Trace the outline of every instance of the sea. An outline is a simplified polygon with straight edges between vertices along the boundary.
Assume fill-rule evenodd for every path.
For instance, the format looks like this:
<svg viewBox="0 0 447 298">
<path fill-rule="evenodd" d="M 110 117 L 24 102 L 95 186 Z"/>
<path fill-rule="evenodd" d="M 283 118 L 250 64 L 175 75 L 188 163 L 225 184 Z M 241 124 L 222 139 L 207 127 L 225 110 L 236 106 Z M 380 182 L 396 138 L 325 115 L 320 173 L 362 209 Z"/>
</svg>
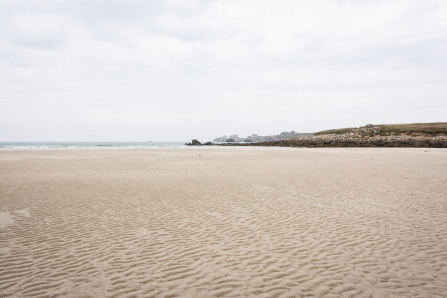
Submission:
<svg viewBox="0 0 447 298">
<path fill-rule="evenodd" d="M 182 148 L 186 147 L 185 142 L 0 142 L 0 151 L 2 148 L 19 149 L 30 149 L 34 148 L 39 149 L 55 149 L 60 148 L 77 149 L 100 148 Z"/>
</svg>

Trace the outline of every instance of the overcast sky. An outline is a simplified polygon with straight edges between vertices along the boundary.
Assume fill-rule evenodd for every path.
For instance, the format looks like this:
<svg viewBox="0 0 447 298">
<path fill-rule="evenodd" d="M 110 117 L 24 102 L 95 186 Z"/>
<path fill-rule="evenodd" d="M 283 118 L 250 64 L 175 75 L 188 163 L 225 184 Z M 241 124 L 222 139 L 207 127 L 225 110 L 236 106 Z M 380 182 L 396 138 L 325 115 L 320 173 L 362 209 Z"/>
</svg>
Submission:
<svg viewBox="0 0 447 298">
<path fill-rule="evenodd" d="M 261 135 L 277 134 L 283 131 L 312 132 L 325 129 L 358 126 L 371 123 L 447 122 L 447 1 L 417 0 L 308 0 L 246 0 L 165 0 L 161 1 L 133 0 L 0 0 L 0 141 L 188 141 L 194 137 L 204 142 L 223 135 L 238 134 L 243 137 L 255 133 Z"/>
</svg>

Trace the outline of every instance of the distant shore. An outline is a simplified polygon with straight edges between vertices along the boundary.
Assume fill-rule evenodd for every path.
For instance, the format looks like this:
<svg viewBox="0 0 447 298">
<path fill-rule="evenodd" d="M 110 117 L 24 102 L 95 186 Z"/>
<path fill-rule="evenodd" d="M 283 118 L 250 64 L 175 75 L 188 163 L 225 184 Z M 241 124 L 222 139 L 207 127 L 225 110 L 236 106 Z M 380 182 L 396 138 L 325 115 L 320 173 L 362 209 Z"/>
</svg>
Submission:
<svg viewBox="0 0 447 298">
<path fill-rule="evenodd" d="M 422 136 L 409 136 L 405 135 L 393 136 L 361 136 L 353 134 L 331 134 L 327 135 L 320 135 L 304 137 L 293 139 L 266 142 L 250 143 L 243 142 L 243 143 L 230 142 L 226 143 L 216 143 L 208 142 L 203 144 L 197 140 L 193 140 L 191 143 L 187 143 L 184 145 L 193 146 L 251 146 L 274 147 L 301 147 L 305 148 L 344 147 L 374 147 L 378 148 L 382 147 L 419 148 L 447 148 L 447 136 L 436 136 L 432 137 Z"/>
<path fill-rule="evenodd" d="M 261 146 L 294 147 L 304 147 L 308 148 L 327 147 L 392 147 L 415 148 L 447 148 L 447 137 L 445 136 L 428 137 L 408 136 L 403 135 L 399 136 L 372 136 L 374 137 L 351 135 L 337 135 L 322 135 L 270 142 L 250 143 L 230 143 L 214 144 L 220 146 Z"/>
<path fill-rule="evenodd" d="M 321 147 L 393 147 L 416 148 L 447 148 L 447 122 L 436 122 L 434 123 L 423 123 L 380 125 L 369 124 L 356 128 L 351 128 L 335 129 L 317 132 L 311 135 L 309 134 L 285 133 L 275 136 L 271 136 L 269 140 L 256 142 L 238 141 L 231 139 L 221 143 L 213 143 L 209 142 L 202 144 L 196 139 L 186 145 L 207 145 L 230 146 L 251 146 L 306 147 L 310 148 Z"/>
</svg>

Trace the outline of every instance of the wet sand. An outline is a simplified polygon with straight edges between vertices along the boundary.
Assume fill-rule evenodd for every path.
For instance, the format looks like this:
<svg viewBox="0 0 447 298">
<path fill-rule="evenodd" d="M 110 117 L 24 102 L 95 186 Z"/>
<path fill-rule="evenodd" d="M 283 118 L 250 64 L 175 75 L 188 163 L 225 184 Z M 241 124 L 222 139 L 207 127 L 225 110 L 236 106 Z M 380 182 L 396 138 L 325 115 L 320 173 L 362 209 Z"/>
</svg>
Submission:
<svg viewBox="0 0 447 298">
<path fill-rule="evenodd" d="M 182 149 L 108 149 L 0 150 L 0 297 L 39 297 L 65 296 L 72 297 L 358 297 L 447 297 L 447 149 L 380 149 L 226 148 L 186 148 Z"/>
</svg>

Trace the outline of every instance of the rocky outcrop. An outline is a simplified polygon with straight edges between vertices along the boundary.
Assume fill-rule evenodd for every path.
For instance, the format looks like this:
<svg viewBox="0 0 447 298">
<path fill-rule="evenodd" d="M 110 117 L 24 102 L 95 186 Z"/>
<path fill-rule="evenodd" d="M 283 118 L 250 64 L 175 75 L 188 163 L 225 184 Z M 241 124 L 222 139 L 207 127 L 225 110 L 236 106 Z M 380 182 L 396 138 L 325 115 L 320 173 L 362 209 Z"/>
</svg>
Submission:
<svg viewBox="0 0 447 298">
<path fill-rule="evenodd" d="M 352 129 L 351 134 L 358 135 L 364 137 L 368 136 L 371 137 L 381 135 L 381 130 L 379 126 L 378 125 L 368 124 L 367 125 L 359 128 Z"/>
<path fill-rule="evenodd" d="M 206 146 L 213 145 L 213 143 L 211 142 L 207 142 L 202 144 L 201 142 L 196 139 L 194 139 L 190 142 L 192 143 L 185 143 L 185 145 L 190 146 L 200 146 L 204 145 Z"/>
<path fill-rule="evenodd" d="M 202 145 L 202 143 L 196 139 L 194 139 L 190 142 L 192 143 L 185 143 L 185 145 L 192 146 L 198 146 Z"/>
<path fill-rule="evenodd" d="M 229 146 L 273 146 L 296 147 L 418 147 L 447 148 L 447 123 L 440 122 L 438 123 L 424 123 L 381 125 L 368 124 L 357 128 L 349 128 L 335 129 L 318 132 L 314 134 L 309 133 L 283 132 L 281 134 L 272 136 L 260 136 L 253 134 L 245 138 L 239 138 L 238 135 L 225 136 L 214 139 L 215 145 Z"/>
<path fill-rule="evenodd" d="M 331 134 L 307 137 L 284 140 L 269 142 L 262 142 L 254 144 L 237 144 L 242 146 L 246 145 L 265 146 L 298 147 L 307 147 L 311 148 L 318 147 L 415 147 L 438 148 L 447 148 L 447 136 L 437 136 L 433 137 L 400 135 L 396 136 L 384 136 L 376 135 L 370 136 L 369 133 L 348 133 L 346 134 Z"/>
</svg>

